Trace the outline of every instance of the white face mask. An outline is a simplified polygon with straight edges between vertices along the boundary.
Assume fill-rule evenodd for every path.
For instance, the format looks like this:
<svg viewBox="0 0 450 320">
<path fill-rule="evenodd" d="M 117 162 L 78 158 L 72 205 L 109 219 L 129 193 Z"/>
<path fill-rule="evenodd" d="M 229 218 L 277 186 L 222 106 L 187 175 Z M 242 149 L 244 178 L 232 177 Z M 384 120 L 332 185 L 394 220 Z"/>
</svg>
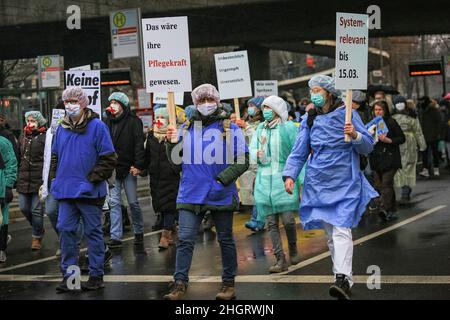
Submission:
<svg viewBox="0 0 450 320">
<path fill-rule="evenodd" d="M 215 103 L 205 103 L 197 105 L 197 110 L 200 111 L 198 112 L 204 116 L 208 116 L 215 112 L 217 108 L 217 104 Z"/>
<path fill-rule="evenodd" d="M 109 108 L 108 109 L 113 115 L 117 114 L 121 111 L 120 109 L 120 105 L 117 103 L 111 103 Z"/>
<path fill-rule="evenodd" d="M 70 116 L 77 116 L 79 115 L 81 111 L 80 104 L 76 104 L 68 103 L 70 104 L 66 104 L 65 107 L 66 113 Z"/>
<path fill-rule="evenodd" d="M 399 102 L 401 103 L 397 103 L 395 106 L 395 108 L 399 111 L 400 111 L 404 110 L 406 106 L 404 102 Z"/>
</svg>

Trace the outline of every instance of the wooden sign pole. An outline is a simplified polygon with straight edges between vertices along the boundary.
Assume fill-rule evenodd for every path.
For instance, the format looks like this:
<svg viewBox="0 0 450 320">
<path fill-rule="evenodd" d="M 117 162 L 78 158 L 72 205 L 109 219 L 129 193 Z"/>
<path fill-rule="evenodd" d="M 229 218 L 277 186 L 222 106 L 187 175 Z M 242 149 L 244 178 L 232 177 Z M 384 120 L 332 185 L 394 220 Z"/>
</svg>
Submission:
<svg viewBox="0 0 450 320">
<path fill-rule="evenodd" d="M 345 120 L 345 124 L 353 122 L 352 121 L 352 89 L 347 89 L 346 94 L 346 109 Z M 351 140 L 351 136 L 347 134 L 345 136 L 345 142 L 350 142 Z"/>
<path fill-rule="evenodd" d="M 175 128 L 176 130 L 176 113 L 174 97 L 174 92 L 168 92 L 167 97 L 167 108 L 169 116 L 169 128 Z M 178 139 L 179 138 L 175 137 L 169 142 L 173 143 L 177 143 L 178 141 Z"/>
<path fill-rule="evenodd" d="M 238 98 L 234 98 L 234 106 L 235 110 L 236 120 L 240 120 L 241 119 L 240 115 L 239 100 Z"/>
</svg>

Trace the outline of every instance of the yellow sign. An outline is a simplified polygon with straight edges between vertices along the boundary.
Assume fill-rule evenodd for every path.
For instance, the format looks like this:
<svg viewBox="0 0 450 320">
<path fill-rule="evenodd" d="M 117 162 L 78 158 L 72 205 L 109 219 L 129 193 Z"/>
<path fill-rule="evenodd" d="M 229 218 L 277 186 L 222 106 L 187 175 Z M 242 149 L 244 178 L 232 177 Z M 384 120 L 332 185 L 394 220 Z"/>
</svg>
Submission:
<svg viewBox="0 0 450 320">
<path fill-rule="evenodd" d="M 126 18 L 125 14 L 121 12 L 118 12 L 114 15 L 113 19 L 114 25 L 118 28 L 122 28 L 126 23 Z"/>
</svg>

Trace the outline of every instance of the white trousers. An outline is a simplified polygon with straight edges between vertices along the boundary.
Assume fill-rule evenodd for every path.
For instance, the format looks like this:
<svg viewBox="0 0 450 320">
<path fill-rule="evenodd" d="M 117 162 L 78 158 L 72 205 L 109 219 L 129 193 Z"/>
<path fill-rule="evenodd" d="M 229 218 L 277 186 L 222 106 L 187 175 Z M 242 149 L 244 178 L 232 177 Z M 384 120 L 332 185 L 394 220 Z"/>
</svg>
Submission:
<svg viewBox="0 0 450 320">
<path fill-rule="evenodd" d="M 333 264 L 333 271 L 334 275 L 339 274 L 344 274 L 348 279 L 351 287 L 353 285 L 352 276 L 352 268 L 353 248 L 352 233 L 350 228 L 346 228 L 334 226 L 330 224 L 324 222 L 324 227 L 328 240 L 328 246 L 330 251 Z"/>
</svg>

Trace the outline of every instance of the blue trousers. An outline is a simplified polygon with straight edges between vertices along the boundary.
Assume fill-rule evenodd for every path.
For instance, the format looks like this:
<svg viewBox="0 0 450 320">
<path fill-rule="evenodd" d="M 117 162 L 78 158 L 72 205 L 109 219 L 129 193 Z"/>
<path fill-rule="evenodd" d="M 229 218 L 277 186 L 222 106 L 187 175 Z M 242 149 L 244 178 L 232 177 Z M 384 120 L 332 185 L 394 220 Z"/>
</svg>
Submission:
<svg viewBox="0 0 450 320">
<path fill-rule="evenodd" d="M 80 219 L 82 219 L 84 228 L 84 236 L 87 241 L 87 245 L 89 254 L 89 276 L 102 276 L 104 273 L 104 245 L 102 225 L 102 207 L 83 203 L 75 200 L 60 200 L 57 227 L 60 235 L 61 257 L 61 269 L 63 276 L 67 274 L 68 267 L 72 265 L 77 265 L 79 252 L 79 231 Z"/>
<path fill-rule="evenodd" d="M 59 232 L 57 228 L 58 216 L 58 200 L 55 199 L 51 193 L 50 192 L 45 200 L 45 211 L 50 221 L 52 226 L 59 237 Z M 80 245 L 83 234 L 83 224 L 81 220 L 77 233 L 77 237 L 78 237 L 77 243 Z"/>
</svg>

